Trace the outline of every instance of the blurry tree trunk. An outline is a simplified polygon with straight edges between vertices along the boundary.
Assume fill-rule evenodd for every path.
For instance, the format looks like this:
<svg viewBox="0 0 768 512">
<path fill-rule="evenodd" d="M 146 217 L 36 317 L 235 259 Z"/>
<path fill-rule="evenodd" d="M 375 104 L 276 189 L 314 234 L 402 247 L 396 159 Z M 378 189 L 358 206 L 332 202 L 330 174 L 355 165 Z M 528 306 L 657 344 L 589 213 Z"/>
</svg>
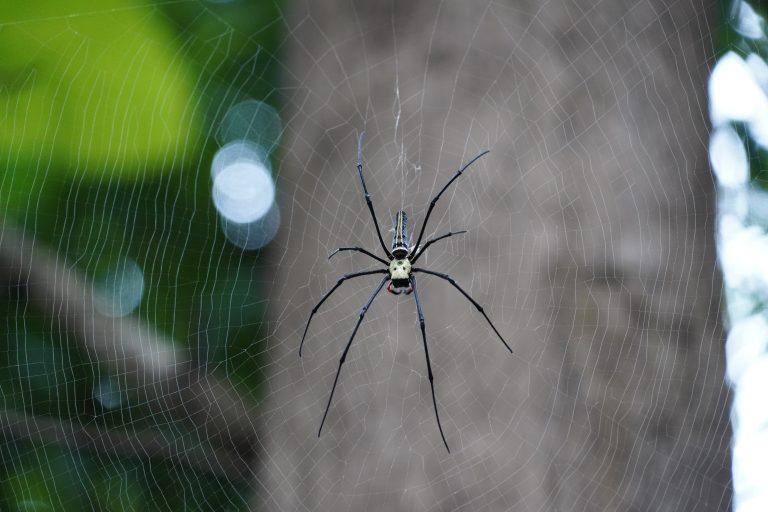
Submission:
<svg viewBox="0 0 768 512">
<path fill-rule="evenodd" d="M 365 2 L 296 0 L 289 14 L 290 40 L 287 50 L 287 133 L 280 182 L 284 228 L 274 250 L 274 342 L 271 346 L 263 444 L 258 477 L 269 493 L 254 498 L 258 510 L 470 510 L 677 511 L 728 510 L 731 500 L 728 405 L 713 236 L 713 189 L 707 162 L 706 78 L 714 54 L 710 35 L 717 11 L 714 2 L 634 0 L 527 2 Z M 316 433 L 344 344 L 376 278 L 348 283 L 313 322 L 303 360 L 296 351 L 310 308 L 342 273 L 376 267 L 364 256 L 325 257 L 335 246 L 361 243 L 373 250 L 378 247 L 355 171 L 356 133 L 364 128 L 367 182 L 387 238 L 390 218 L 405 196 L 415 230 L 431 197 L 459 165 L 487 146 L 493 152 L 460 180 L 437 208 L 428 233 L 469 228 L 468 238 L 423 261 L 450 273 L 484 305 L 516 351 L 510 357 L 466 302 L 447 286 L 420 278 L 438 399 L 451 454 L 444 451 L 434 419 L 415 313 L 410 299 L 382 294 L 374 304 L 352 348 L 321 438 Z M 408 158 L 405 172 L 395 168 L 401 142 Z"/>
</svg>

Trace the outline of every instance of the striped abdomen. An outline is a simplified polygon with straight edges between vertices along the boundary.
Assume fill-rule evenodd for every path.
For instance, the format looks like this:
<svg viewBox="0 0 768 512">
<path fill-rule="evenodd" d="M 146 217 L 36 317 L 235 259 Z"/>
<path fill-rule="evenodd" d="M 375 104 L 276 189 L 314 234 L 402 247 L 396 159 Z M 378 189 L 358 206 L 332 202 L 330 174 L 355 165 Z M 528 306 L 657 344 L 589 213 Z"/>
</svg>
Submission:
<svg viewBox="0 0 768 512">
<path fill-rule="evenodd" d="M 392 246 L 392 253 L 395 258 L 400 259 L 404 258 L 408 254 L 407 221 L 407 216 L 404 210 L 399 210 L 396 215 L 394 227 L 394 234 Z"/>
</svg>

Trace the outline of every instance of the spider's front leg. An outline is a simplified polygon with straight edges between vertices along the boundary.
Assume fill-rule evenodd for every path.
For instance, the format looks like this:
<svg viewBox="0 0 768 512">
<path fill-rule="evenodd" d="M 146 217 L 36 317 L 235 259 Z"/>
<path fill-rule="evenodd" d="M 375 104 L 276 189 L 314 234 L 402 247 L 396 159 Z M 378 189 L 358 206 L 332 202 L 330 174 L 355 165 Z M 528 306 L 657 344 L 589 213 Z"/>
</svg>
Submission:
<svg viewBox="0 0 768 512">
<path fill-rule="evenodd" d="M 471 160 L 457 171 L 454 175 L 430 202 L 418 236 L 409 257 L 413 258 L 420 245 L 423 236 L 430 216 L 437 202 L 449 186 L 457 179 L 461 176 L 464 171 L 468 168 L 476 161 L 483 156 L 490 152 L 489 150 L 485 150 Z"/>
<path fill-rule="evenodd" d="M 363 176 L 362 153 L 362 143 L 364 135 L 363 131 L 358 138 L 358 154 L 357 169 L 362 185 L 365 199 L 368 208 L 372 216 L 378 239 L 384 252 L 389 259 L 393 256 L 387 248 L 383 240 L 373 205 Z"/>
<path fill-rule="evenodd" d="M 340 247 L 330 254 L 328 257 L 329 260 L 335 255 L 340 252 L 347 251 L 354 251 L 362 253 L 380 262 L 385 265 L 389 265 L 389 263 L 383 259 L 375 255 L 369 251 L 361 247 Z"/>
<path fill-rule="evenodd" d="M 421 257 L 429 246 L 439 241 L 459 234 L 463 234 L 467 232 L 466 230 L 462 230 L 454 232 L 449 232 L 440 236 L 427 240 L 421 249 L 417 247 L 412 248 L 415 255 L 411 259 L 411 264 L 415 264 L 417 260 Z"/>
</svg>

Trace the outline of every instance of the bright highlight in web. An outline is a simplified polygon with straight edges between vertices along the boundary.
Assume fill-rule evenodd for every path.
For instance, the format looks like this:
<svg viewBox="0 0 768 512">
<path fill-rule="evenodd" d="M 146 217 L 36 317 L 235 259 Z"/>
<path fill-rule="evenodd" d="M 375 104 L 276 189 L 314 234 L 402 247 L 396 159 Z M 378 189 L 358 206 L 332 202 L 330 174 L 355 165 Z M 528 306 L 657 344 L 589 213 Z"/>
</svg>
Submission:
<svg viewBox="0 0 768 512">
<path fill-rule="evenodd" d="M 247 100 L 233 106 L 224 117 L 217 137 L 222 146 L 213 159 L 211 170 L 213 181 L 212 198 L 220 218 L 223 231 L 230 242 L 246 250 L 254 250 L 266 246 L 274 237 L 280 225 L 280 214 L 276 199 L 276 189 L 269 157 L 279 142 L 282 130 L 282 124 L 278 113 L 266 103 L 254 100 Z"/>
</svg>

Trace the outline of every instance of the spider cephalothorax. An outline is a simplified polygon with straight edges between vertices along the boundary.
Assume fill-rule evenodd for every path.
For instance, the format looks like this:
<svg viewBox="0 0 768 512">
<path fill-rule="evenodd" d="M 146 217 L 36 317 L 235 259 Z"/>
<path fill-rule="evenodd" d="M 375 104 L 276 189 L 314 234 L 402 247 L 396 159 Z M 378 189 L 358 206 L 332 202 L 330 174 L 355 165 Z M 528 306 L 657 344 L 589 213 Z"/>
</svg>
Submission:
<svg viewBox="0 0 768 512">
<path fill-rule="evenodd" d="M 409 294 L 413 291 L 410 281 L 412 270 L 411 261 L 406 257 L 402 259 L 392 259 L 389 265 L 389 269 L 390 282 L 386 290 L 394 294 L 398 295 L 402 293 Z"/>
<path fill-rule="evenodd" d="M 327 298 L 346 280 L 374 274 L 386 274 L 361 310 L 356 324 L 341 356 L 333 385 L 318 432 L 319 437 L 329 410 L 342 367 L 345 361 L 353 340 L 364 317 L 377 295 L 388 281 L 387 290 L 396 295 L 413 293 L 416 305 L 431 390 L 434 409 L 439 431 L 446 448 L 450 452 L 440 421 L 434 389 L 434 381 L 428 349 L 424 317 L 416 285 L 415 273 L 423 273 L 438 277 L 447 281 L 469 300 L 482 315 L 510 353 L 513 351 L 502 337 L 480 305 L 447 274 L 413 266 L 432 243 L 460 234 L 466 231 L 450 232 L 427 240 L 422 247 L 421 243 L 429 217 L 437 201 L 449 186 L 473 163 L 489 151 L 484 151 L 460 168 L 430 203 L 415 244 L 409 248 L 407 233 L 407 217 L 404 211 L 398 211 L 395 219 L 393 240 L 391 253 L 387 248 L 383 240 L 375 212 L 362 173 L 362 133 L 358 140 L 358 156 L 357 169 L 362 185 L 365 199 L 372 216 L 377 236 L 386 258 L 380 257 L 361 247 L 342 247 L 330 254 L 329 259 L 341 251 L 354 251 L 362 253 L 385 265 L 385 268 L 362 271 L 344 275 L 321 299 L 313 308 L 306 325 L 299 349 L 300 357 L 310 323 L 314 315 Z"/>
</svg>

